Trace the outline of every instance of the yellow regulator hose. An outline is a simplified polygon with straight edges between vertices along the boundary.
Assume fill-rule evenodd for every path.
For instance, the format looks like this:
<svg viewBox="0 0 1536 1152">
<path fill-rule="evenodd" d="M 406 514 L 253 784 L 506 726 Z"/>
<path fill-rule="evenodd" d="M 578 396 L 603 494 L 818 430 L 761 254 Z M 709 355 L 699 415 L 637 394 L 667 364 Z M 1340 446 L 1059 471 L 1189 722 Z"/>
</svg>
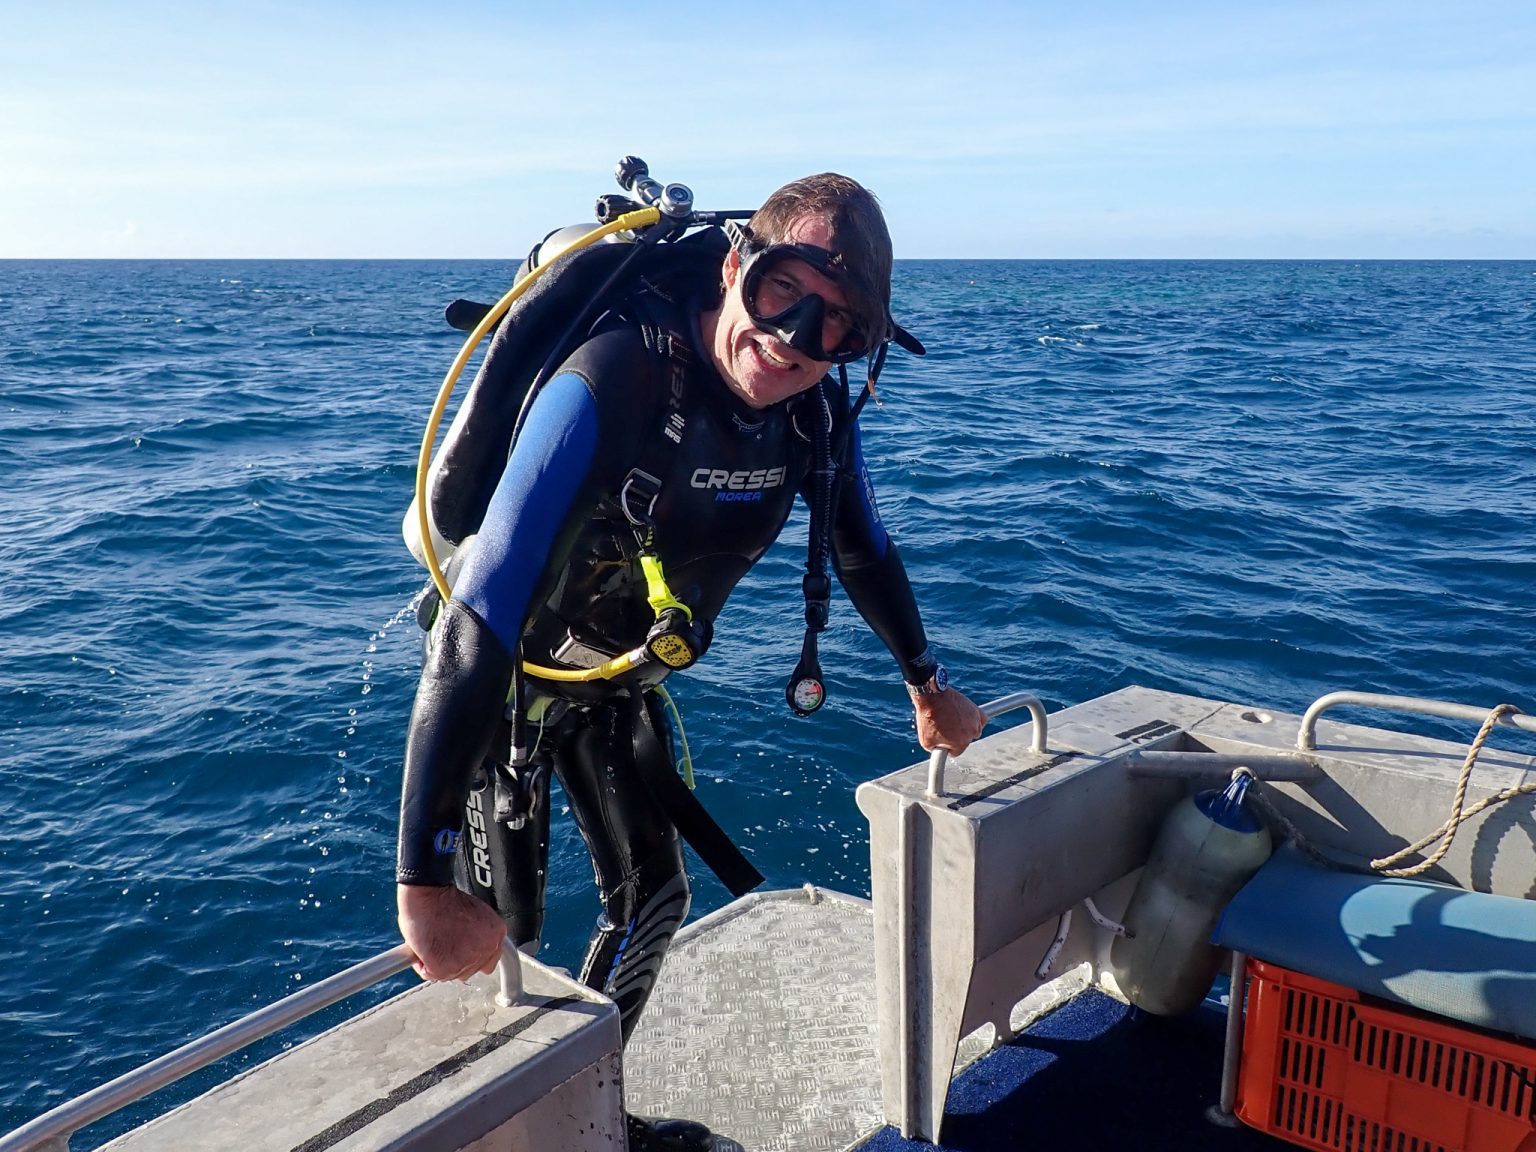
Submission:
<svg viewBox="0 0 1536 1152">
<path fill-rule="evenodd" d="M 522 666 L 525 672 L 547 680 L 565 682 L 586 682 L 599 679 L 612 679 L 638 666 L 648 656 L 645 647 L 640 647 L 612 659 L 599 666 L 588 669 L 559 669 L 525 662 Z"/>
</svg>

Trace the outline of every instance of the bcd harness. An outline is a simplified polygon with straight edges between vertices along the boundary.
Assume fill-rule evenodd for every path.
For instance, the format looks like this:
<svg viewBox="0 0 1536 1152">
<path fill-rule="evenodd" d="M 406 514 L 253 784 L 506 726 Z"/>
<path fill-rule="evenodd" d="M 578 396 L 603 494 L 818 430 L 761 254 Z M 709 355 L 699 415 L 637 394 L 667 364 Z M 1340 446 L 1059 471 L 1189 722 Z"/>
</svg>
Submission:
<svg viewBox="0 0 1536 1152">
<path fill-rule="evenodd" d="M 631 313 L 656 364 L 664 365 L 665 384 L 654 385 L 663 395 L 659 434 L 622 482 L 618 495 L 606 501 L 620 512 L 636 539 L 637 549 L 631 558 L 641 569 L 655 621 L 642 646 L 579 672 L 519 662 L 520 668 L 547 681 L 609 679 L 631 672 L 644 659 L 654 659 L 674 670 L 692 666 L 708 645 L 707 624 L 694 622 L 692 610 L 670 592 L 655 545 L 654 509 L 672 452 L 679 446 L 686 417 L 682 402 L 692 364 L 691 343 L 673 324 L 679 293 L 668 276 L 641 273 L 639 286 L 617 310 Z M 831 515 L 837 478 L 845 471 L 852 429 L 869 392 L 866 388 L 851 406 L 846 366 L 839 365 L 840 408 L 846 414 L 833 444 L 834 419 L 824 383 L 791 400 L 794 431 L 812 447 L 812 479 L 807 557 L 802 578 L 805 630 L 799 661 L 785 689 L 786 700 L 796 715 L 809 716 L 825 702 L 826 691 L 819 663 L 816 638 L 828 625 L 831 585 L 828 568 Z M 583 327 L 568 330 L 544 361 L 518 417 L 518 432 L 531 404 L 533 392 L 558 369 L 560 350 L 591 331 L 607 312 L 590 306 L 583 310 Z M 714 229 L 714 235 L 691 236 L 684 245 L 666 245 L 713 253 L 724 249 L 724 238 Z M 455 301 L 449 317 L 457 327 L 473 326 L 479 310 L 468 301 Z M 430 594 L 422 615 L 428 620 L 436 602 Z M 604 288 L 611 288 L 623 266 L 608 275 Z M 473 522 L 477 523 L 490 496 L 486 492 Z M 884 346 L 875 354 L 875 373 L 884 358 Z M 506 441 L 508 455 L 516 433 Z"/>
<path fill-rule="evenodd" d="M 647 582 L 647 599 L 657 617 L 644 644 L 651 657 L 676 670 L 692 666 L 707 647 L 710 636 L 694 622 L 691 610 L 670 593 L 655 549 L 654 509 L 662 486 L 658 477 L 670 473 L 670 458 L 681 445 L 686 421 L 684 402 L 691 362 L 690 343 L 683 335 L 652 319 L 640 325 L 647 347 L 667 365 L 667 384 L 660 434 L 643 467 L 632 468 L 621 486 L 618 507 L 634 531 L 639 550 L 636 557 Z M 789 403 L 793 431 L 812 446 L 812 482 L 807 557 L 802 578 L 805 628 L 800 657 L 784 693 L 795 714 L 806 717 L 818 709 L 827 697 L 819 661 L 817 637 L 828 626 L 831 588 L 828 565 L 832 510 L 836 486 L 847 467 L 846 455 L 856 411 L 849 411 L 847 369 L 839 367 L 844 410 L 849 415 L 834 456 L 832 438 L 833 415 L 821 382 Z"/>
</svg>

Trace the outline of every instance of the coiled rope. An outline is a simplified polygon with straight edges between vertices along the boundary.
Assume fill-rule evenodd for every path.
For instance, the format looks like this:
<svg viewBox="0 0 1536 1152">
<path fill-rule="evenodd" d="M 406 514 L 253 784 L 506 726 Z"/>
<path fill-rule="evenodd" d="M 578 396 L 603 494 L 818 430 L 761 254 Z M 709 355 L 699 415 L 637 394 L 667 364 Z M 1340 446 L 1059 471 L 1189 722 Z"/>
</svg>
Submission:
<svg viewBox="0 0 1536 1152">
<path fill-rule="evenodd" d="M 1275 825 L 1302 851 L 1314 861 L 1334 869 L 1343 868 L 1402 878 L 1418 876 L 1434 867 L 1447 853 L 1461 824 L 1491 806 L 1523 794 L 1536 793 L 1536 781 L 1509 787 L 1464 809 L 1466 794 L 1472 773 L 1485 743 L 1502 716 L 1522 713 L 1520 708 L 1504 702 L 1493 708 L 1483 722 L 1469 749 L 1459 776 L 1449 818 L 1437 828 L 1414 843 L 1390 855 L 1371 860 L 1367 869 L 1329 857 L 1309 841 L 1292 822 L 1277 809 L 1265 794 L 1269 786 L 1257 788 L 1259 781 L 1248 768 L 1238 768 L 1233 777 L 1243 774 L 1253 777 L 1249 793 L 1263 815 Z M 1438 839 L 1440 843 L 1428 857 L 1413 865 L 1397 867 L 1403 860 L 1424 850 Z"/>
</svg>

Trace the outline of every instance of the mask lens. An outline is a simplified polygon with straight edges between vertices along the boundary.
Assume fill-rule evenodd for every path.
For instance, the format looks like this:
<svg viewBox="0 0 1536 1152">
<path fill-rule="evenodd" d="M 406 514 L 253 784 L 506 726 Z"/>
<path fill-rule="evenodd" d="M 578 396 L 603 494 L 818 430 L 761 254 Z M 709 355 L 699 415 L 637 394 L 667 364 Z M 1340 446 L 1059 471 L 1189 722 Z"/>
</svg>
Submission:
<svg viewBox="0 0 1536 1152">
<path fill-rule="evenodd" d="M 869 352 L 869 339 L 853 316 L 841 307 L 832 307 L 818 294 L 808 292 L 803 270 L 807 265 L 826 275 L 831 270 L 816 266 L 792 246 L 774 246 L 753 254 L 748 258 L 744 272 L 743 297 L 749 315 L 754 323 L 817 360 L 840 363 L 859 358 Z M 812 299 L 820 301 L 821 307 L 809 310 L 821 313 L 820 331 L 795 338 L 796 322 L 812 318 L 807 313 Z"/>
</svg>

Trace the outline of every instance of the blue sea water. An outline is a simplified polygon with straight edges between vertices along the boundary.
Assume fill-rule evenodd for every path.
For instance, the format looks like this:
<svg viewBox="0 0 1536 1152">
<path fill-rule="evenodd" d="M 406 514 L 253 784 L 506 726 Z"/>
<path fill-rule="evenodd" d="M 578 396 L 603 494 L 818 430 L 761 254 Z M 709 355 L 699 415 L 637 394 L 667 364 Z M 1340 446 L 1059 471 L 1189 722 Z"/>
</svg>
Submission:
<svg viewBox="0 0 1536 1152">
<path fill-rule="evenodd" d="M 447 299 L 499 295 L 510 269 L 495 262 L 0 262 L 0 502 L 7 531 L 0 605 L 0 814 L 0 1132 L 235 1017 L 394 944 L 392 870 L 400 753 L 421 642 L 410 607 L 424 579 L 399 540 L 426 411 L 460 340 L 440 319 Z M 895 354 L 863 427 L 883 512 L 898 537 L 933 639 L 961 686 L 979 700 L 1031 688 L 1054 709 L 1133 683 L 1295 710 L 1340 687 L 1536 708 L 1531 592 L 1536 573 L 1536 263 L 952 262 L 898 263 L 896 311 L 932 350 L 923 362 Z M 866 831 L 851 797 L 856 783 L 922 759 L 891 661 L 840 597 L 822 649 L 832 702 L 813 720 L 791 718 L 781 695 L 799 648 L 800 516 L 728 606 L 708 660 L 675 681 L 705 800 L 777 888 L 807 882 L 867 894 Z M 570 821 L 557 821 L 545 959 L 574 965 L 596 910 L 589 867 Z M 76 1147 L 91 1146 L 307 1034 L 300 1028 L 88 1130 Z M 1349 716 L 1466 740 L 1466 725 L 1364 714 Z M 696 914 L 724 903 L 726 893 L 707 874 L 696 878 Z"/>
</svg>

